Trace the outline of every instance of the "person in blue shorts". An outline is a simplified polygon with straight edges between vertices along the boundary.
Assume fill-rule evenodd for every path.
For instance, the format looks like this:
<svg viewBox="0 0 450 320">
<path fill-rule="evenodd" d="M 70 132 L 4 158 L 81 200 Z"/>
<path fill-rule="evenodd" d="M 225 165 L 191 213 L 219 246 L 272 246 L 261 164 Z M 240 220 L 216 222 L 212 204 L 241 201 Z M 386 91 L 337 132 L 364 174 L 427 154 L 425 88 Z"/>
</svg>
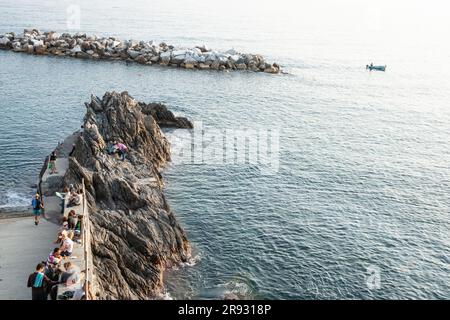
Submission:
<svg viewBox="0 0 450 320">
<path fill-rule="evenodd" d="M 32 201 L 32 204 L 33 212 L 35 220 L 35 223 L 36 227 L 39 223 L 39 219 L 41 214 L 41 209 L 43 209 L 43 205 L 41 200 L 39 194 L 37 193 Z"/>
</svg>

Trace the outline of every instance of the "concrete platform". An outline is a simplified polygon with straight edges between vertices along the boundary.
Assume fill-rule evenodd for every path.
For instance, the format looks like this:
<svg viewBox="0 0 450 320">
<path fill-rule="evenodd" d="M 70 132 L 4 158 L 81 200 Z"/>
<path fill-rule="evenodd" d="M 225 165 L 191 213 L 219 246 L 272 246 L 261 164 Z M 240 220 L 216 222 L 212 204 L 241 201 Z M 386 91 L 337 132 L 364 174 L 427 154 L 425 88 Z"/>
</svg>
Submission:
<svg viewBox="0 0 450 320">
<path fill-rule="evenodd" d="M 63 219 L 62 206 L 62 199 L 56 196 L 45 196 L 44 198 L 45 210 L 45 218 L 50 221 L 54 223 L 61 223 L 62 217 Z"/>
<path fill-rule="evenodd" d="M 57 172 L 58 173 L 50 174 L 50 171 L 47 169 L 44 174 L 42 178 L 42 182 L 46 182 L 49 178 L 58 177 L 63 177 L 65 174 L 68 168 L 69 163 L 68 158 L 57 158 L 56 162 L 56 166 Z"/>
<path fill-rule="evenodd" d="M 56 245 L 52 244 L 56 237 L 59 226 L 42 218 L 39 226 L 35 226 L 33 217 L 22 218 L 0 219 L 0 300 L 31 300 L 31 289 L 26 287 L 28 276 L 34 271 L 37 264 L 47 259 L 49 254 Z"/>
</svg>

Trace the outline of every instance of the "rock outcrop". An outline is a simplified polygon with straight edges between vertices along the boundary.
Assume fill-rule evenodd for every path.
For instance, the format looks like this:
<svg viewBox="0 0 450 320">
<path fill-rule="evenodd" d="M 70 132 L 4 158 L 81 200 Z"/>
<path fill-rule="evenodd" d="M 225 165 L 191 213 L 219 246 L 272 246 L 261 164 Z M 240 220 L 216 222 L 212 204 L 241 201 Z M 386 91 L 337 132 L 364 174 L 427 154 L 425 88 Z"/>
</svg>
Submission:
<svg viewBox="0 0 450 320">
<path fill-rule="evenodd" d="M 25 52 L 30 54 L 43 55 L 67 56 L 86 59 L 108 59 L 132 61 L 147 65 L 157 64 L 167 66 L 181 67 L 187 69 L 210 70 L 247 70 L 255 72 L 263 72 L 275 74 L 280 73 L 281 69 L 277 63 L 268 63 L 261 55 L 240 53 L 233 49 L 223 52 L 212 50 L 205 45 L 192 48 L 176 48 L 163 42 L 159 43 L 152 41 L 136 41 L 130 40 L 122 41 L 114 37 L 107 37 L 99 38 L 95 35 L 89 36 L 83 33 L 70 34 L 66 33 L 60 34 L 54 31 L 41 33 L 38 29 L 25 30 L 22 34 L 8 33 L 0 34 L 0 49 L 7 49 L 17 52 Z"/>
<path fill-rule="evenodd" d="M 84 177 L 90 216 L 93 260 L 94 264 L 95 284 L 100 299 L 148 299 L 159 296 L 163 287 L 162 276 L 164 269 L 188 260 L 190 256 L 190 248 L 186 235 L 166 201 L 163 191 L 163 183 L 160 170 L 170 159 L 170 147 L 151 111 L 147 115 L 140 110 L 147 104 L 138 103 L 127 92 L 117 93 L 106 93 L 102 98 L 92 96 L 90 103 L 86 103 L 87 110 L 82 131 L 75 142 L 73 156 L 69 158 L 69 168 L 64 178 L 66 184 L 79 185 Z M 107 153 L 108 144 L 119 140 L 130 149 L 125 162 Z M 164 122 L 164 118 L 157 120 Z"/>
<path fill-rule="evenodd" d="M 169 110 L 167 108 L 164 104 L 160 103 L 152 103 L 146 104 L 139 101 L 139 106 L 141 107 L 141 111 L 146 115 L 151 115 L 160 127 L 173 128 L 180 128 L 193 129 L 193 124 L 187 118 L 183 117 L 177 117 Z"/>
</svg>

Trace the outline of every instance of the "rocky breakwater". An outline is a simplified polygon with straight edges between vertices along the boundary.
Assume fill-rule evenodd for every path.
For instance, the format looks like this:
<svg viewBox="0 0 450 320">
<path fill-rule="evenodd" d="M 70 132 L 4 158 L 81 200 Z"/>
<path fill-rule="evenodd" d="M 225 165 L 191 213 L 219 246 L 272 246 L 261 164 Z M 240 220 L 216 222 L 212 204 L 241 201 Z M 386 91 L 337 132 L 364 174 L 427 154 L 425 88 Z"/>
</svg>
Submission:
<svg viewBox="0 0 450 320">
<path fill-rule="evenodd" d="M 281 69 L 277 63 L 268 63 L 260 54 L 244 54 L 233 49 L 223 52 L 212 50 L 205 45 L 192 48 L 177 48 L 164 42 L 158 43 L 151 41 L 137 41 L 129 40 L 123 41 L 113 37 L 105 37 L 89 36 L 83 33 L 74 34 L 51 32 L 41 32 L 35 29 L 30 30 L 25 29 L 23 34 L 8 33 L 0 34 L 0 49 L 7 49 L 17 52 L 25 52 L 30 54 L 64 56 L 89 59 L 111 59 L 131 61 L 146 65 L 159 64 L 158 65 L 179 67 L 187 69 L 211 70 L 245 70 L 275 74 L 280 73 Z"/>
<path fill-rule="evenodd" d="M 92 95 L 90 103 L 86 103 L 87 110 L 84 120 L 83 130 L 76 140 L 73 156 L 69 158 L 69 167 L 64 178 L 66 185 L 71 184 L 79 185 L 83 177 L 85 181 L 91 228 L 91 246 L 94 268 L 94 286 L 100 299 L 147 299 L 158 296 L 163 288 L 162 273 L 167 268 L 190 259 L 190 246 L 183 230 L 169 206 L 163 193 L 163 182 L 160 172 L 162 168 L 170 159 L 170 145 L 159 128 L 167 123 L 172 126 L 193 127 L 186 118 L 177 118 L 166 108 L 158 104 L 149 104 L 139 103 L 126 92 L 106 93 L 101 99 Z M 124 162 L 106 152 L 109 145 L 117 140 L 128 146 L 129 152 Z M 157 110 L 165 110 L 155 117 L 151 114 Z"/>
</svg>

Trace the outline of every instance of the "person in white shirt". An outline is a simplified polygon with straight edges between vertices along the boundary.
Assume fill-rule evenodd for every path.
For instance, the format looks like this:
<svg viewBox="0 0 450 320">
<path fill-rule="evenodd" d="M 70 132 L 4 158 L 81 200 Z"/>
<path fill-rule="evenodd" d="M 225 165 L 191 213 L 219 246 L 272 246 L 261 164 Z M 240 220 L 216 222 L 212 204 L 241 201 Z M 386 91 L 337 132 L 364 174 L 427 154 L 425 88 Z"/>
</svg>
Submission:
<svg viewBox="0 0 450 320">
<path fill-rule="evenodd" d="M 61 256 L 64 257 L 69 257 L 72 255 L 73 249 L 73 241 L 70 236 L 64 233 L 62 235 L 62 244 L 60 250 L 61 248 Z"/>
</svg>

